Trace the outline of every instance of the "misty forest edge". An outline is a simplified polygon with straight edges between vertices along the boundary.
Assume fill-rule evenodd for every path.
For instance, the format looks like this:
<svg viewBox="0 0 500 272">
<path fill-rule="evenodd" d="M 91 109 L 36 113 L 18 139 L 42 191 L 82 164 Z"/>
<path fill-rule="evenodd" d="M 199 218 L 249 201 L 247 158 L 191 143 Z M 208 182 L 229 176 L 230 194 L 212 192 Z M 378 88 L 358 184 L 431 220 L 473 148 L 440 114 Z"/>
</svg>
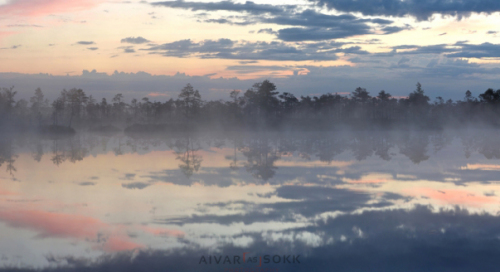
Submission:
<svg viewBox="0 0 500 272">
<path fill-rule="evenodd" d="M 316 130 L 342 128 L 378 128 L 413 127 L 421 129 L 438 129 L 446 127 L 459 128 L 467 125 L 500 127 L 500 90 L 489 89 L 475 98 L 469 90 L 465 94 L 464 99 L 455 102 L 438 97 L 431 104 L 420 83 L 416 83 L 416 89 L 406 97 L 397 99 L 383 90 L 373 97 L 365 88 L 358 87 L 348 96 L 330 93 L 319 96 L 303 96 L 299 98 L 288 92 L 279 93 L 275 85 L 267 80 L 255 84 L 243 94 L 238 90 L 233 90 L 230 94 L 230 100 L 203 101 L 199 92 L 189 84 L 182 89 L 176 100 L 172 99 L 165 102 L 150 101 L 146 96 L 140 100 L 132 99 L 130 104 L 125 103 L 123 94 L 116 94 L 109 104 L 104 97 L 99 103 L 92 95 L 87 96 L 82 89 L 64 89 L 52 103 L 45 98 L 41 89 L 37 88 L 29 101 L 22 99 L 16 101 L 14 87 L 2 88 L 0 95 L 0 130 L 18 132 L 35 130 L 43 133 L 60 134 L 71 134 L 76 132 L 73 128 L 107 132 L 120 131 L 119 127 L 124 127 L 126 132 L 152 132 L 179 131 L 195 129 L 218 129 L 227 130 L 250 129 L 297 129 Z"/>
</svg>

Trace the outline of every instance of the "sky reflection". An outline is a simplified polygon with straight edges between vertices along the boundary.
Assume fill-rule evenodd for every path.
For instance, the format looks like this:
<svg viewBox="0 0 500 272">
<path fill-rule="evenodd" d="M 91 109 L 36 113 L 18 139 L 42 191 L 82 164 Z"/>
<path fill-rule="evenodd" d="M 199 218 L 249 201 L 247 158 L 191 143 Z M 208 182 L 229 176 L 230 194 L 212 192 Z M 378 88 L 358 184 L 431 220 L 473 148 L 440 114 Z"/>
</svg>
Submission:
<svg viewBox="0 0 500 272">
<path fill-rule="evenodd" d="M 201 255 L 282 254 L 302 254 L 301 266 L 272 266 L 289 271 L 334 269 L 340 271 L 365 270 L 375 266 L 375 271 L 399 271 L 411 268 L 433 271 L 461 271 L 481 266 L 485 269 L 496 262 L 486 257 L 497 255 L 500 234 L 498 173 L 500 169 L 497 130 L 479 131 L 404 132 L 282 133 L 207 135 L 165 135 L 145 138 L 138 135 L 116 135 L 80 134 L 66 139 L 39 139 L 31 137 L 3 137 L 0 141 L 0 262 L 4 268 L 76 270 L 87 267 L 99 270 L 132 270 L 140 266 L 151 271 L 194 271 L 220 271 L 229 266 L 200 267 L 198 263 Z"/>
</svg>

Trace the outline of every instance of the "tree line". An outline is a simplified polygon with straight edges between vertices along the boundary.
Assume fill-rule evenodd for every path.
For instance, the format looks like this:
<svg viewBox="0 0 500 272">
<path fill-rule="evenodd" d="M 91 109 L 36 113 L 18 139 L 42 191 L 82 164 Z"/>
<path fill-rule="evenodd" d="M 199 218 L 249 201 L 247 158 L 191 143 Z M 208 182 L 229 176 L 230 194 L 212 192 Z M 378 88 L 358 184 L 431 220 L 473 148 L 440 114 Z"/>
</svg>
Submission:
<svg viewBox="0 0 500 272">
<path fill-rule="evenodd" d="M 397 98 L 382 90 L 374 97 L 365 88 L 357 87 L 348 97 L 335 93 L 329 93 L 318 96 L 296 96 L 288 92 L 278 93 L 276 85 L 267 80 L 255 84 L 244 92 L 237 90 L 231 91 L 227 100 L 203 101 L 199 91 L 189 84 L 182 89 L 176 99 L 172 98 L 165 102 L 151 101 L 147 96 L 139 100 L 134 98 L 128 104 L 122 94 L 116 94 L 109 102 L 105 97 L 99 101 L 91 95 L 87 95 L 82 89 L 63 90 L 54 101 L 46 99 L 41 89 L 37 88 L 29 101 L 22 99 L 16 101 L 14 87 L 0 89 L 0 126 L 20 128 L 29 128 L 46 126 L 83 127 L 95 128 L 109 126 L 130 127 L 135 124 L 136 130 L 149 130 L 174 128 L 199 127 L 221 129 L 256 128 L 271 128 L 328 129 L 349 126 L 415 126 L 421 128 L 440 128 L 446 126 L 456 127 L 466 124 L 484 124 L 498 126 L 500 109 L 500 90 L 489 89 L 475 98 L 470 91 L 466 91 L 463 100 L 454 101 L 436 97 L 433 102 L 425 93 L 420 83 L 416 83 L 416 89 L 406 97 Z"/>
</svg>

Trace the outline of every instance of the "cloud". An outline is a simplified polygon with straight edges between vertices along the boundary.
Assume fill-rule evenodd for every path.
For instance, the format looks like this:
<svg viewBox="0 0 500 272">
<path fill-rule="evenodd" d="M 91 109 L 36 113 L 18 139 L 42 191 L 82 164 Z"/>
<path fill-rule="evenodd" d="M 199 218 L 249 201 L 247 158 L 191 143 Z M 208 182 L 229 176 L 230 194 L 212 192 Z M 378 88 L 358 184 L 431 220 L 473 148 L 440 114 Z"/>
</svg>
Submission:
<svg viewBox="0 0 500 272">
<path fill-rule="evenodd" d="M 46 0 L 42 1 L 36 0 L 12 0 L 7 2 L 7 4 L 0 6 L 0 14 L 5 15 L 25 16 L 32 17 L 37 17 L 52 14 L 68 13 L 83 10 L 88 10 L 96 6 L 105 1 L 99 0 L 76 0 L 72 1 L 62 0 Z"/>
<path fill-rule="evenodd" d="M 10 47 L 8 47 L 0 48 L 1 49 L 16 49 L 22 46 L 20 45 L 14 45 Z"/>
<path fill-rule="evenodd" d="M 208 40 L 197 42 L 188 39 L 173 42 L 151 47 L 145 50 L 149 51 L 153 54 L 159 54 L 169 57 L 190 57 L 245 60 L 274 60 L 283 61 L 290 60 L 299 61 L 310 60 L 325 61 L 338 59 L 335 53 L 342 52 L 357 53 L 361 54 L 366 53 L 358 48 L 344 49 L 333 51 L 326 51 L 306 45 L 298 45 L 294 46 L 279 42 L 239 42 L 228 39 Z"/>
<path fill-rule="evenodd" d="M 390 47 L 398 54 L 437 54 L 450 53 L 458 51 L 459 49 L 455 47 L 450 47 L 450 45 L 444 44 L 438 44 L 434 45 L 423 46 L 411 45 L 402 45 Z M 406 50 L 404 51 L 399 51 L 401 50 Z"/>
<path fill-rule="evenodd" d="M 278 32 L 278 38 L 284 41 L 317 41 L 335 39 L 344 38 L 352 36 L 368 34 L 371 33 L 367 27 L 353 31 L 338 27 L 340 28 L 292 28 L 280 29 Z"/>
<path fill-rule="evenodd" d="M 265 29 L 260 29 L 257 33 L 273 34 L 277 34 L 278 32 L 272 30 L 274 29 L 270 28 L 267 28 Z"/>
<path fill-rule="evenodd" d="M 486 58 L 500 58 L 500 44 L 494 44 L 486 42 L 481 44 L 476 45 L 472 44 L 461 44 L 459 45 L 461 48 L 459 52 L 454 53 L 445 55 L 448 57 L 459 58 L 479 58 L 477 59 Z"/>
<path fill-rule="evenodd" d="M 404 57 L 400 59 L 398 63 L 399 66 L 410 61 L 410 59 L 406 57 Z"/>
<path fill-rule="evenodd" d="M 121 38 L 121 43 L 141 44 L 150 42 L 150 41 L 144 38 L 139 36 L 140 37 L 129 37 L 122 39 Z"/>
<path fill-rule="evenodd" d="M 174 8 L 180 8 L 193 10 L 224 11 L 235 11 L 246 12 L 247 14 L 236 16 L 228 16 L 216 18 L 206 18 L 208 14 L 197 15 L 199 22 L 236 25 L 265 24 L 271 24 L 291 26 L 295 26 L 296 28 L 283 29 L 275 32 L 270 29 L 261 29 L 258 33 L 276 34 L 279 39 L 286 41 L 296 41 L 319 40 L 342 38 L 367 34 L 374 34 L 375 25 L 385 26 L 382 30 L 386 35 L 408 29 L 408 27 L 387 27 L 394 21 L 380 18 L 372 19 L 362 19 L 350 14 L 345 14 L 335 15 L 320 13 L 312 9 L 303 9 L 293 5 L 285 6 L 262 5 L 251 2 L 247 2 L 244 4 L 239 4 L 228 1 L 216 2 L 194 2 L 172 1 L 170 2 L 163 2 L 153 3 L 153 5 L 159 5 Z M 261 16 L 262 13 L 266 13 L 266 16 Z M 306 34 L 312 32 L 312 34 Z"/>
<path fill-rule="evenodd" d="M 381 203 L 366 204 L 371 198 L 369 194 L 342 189 L 337 189 L 315 186 L 281 186 L 276 189 L 275 196 L 281 198 L 294 201 L 278 202 L 266 204 L 244 203 L 243 208 L 244 213 L 226 215 L 204 214 L 187 217 L 171 218 L 162 220 L 158 219 L 154 223 L 175 224 L 179 225 L 190 224 L 196 224 L 212 222 L 216 222 L 222 225 L 230 225 L 240 223 L 247 225 L 260 222 L 270 222 L 275 221 L 277 217 L 282 222 L 294 222 L 299 214 L 304 218 L 314 217 L 324 212 L 335 211 L 350 212 L 362 207 L 378 207 Z M 216 204 L 221 208 L 226 208 L 230 209 L 232 202 Z M 389 203 L 384 201 L 381 206 L 389 205 Z M 264 210 L 269 212 L 262 212 Z"/>
<path fill-rule="evenodd" d="M 460 19 L 465 16 L 469 16 L 472 13 L 483 13 L 490 14 L 494 12 L 500 11 L 500 2 L 487 0 L 450 0 L 446 1 L 424 0 L 360 0 L 356 1 L 344 0 L 308 0 L 321 6 L 325 6 L 331 9 L 334 9 L 340 12 L 359 12 L 364 15 L 373 16 L 382 16 L 403 17 L 409 15 L 419 20 L 429 20 L 433 14 L 438 14 L 456 16 Z"/>
<path fill-rule="evenodd" d="M 383 27 L 381 30 L 384 32 L 384 35 L 392 34 L 400 32 L 400 31 L 412 29 L 412 27 L 408 25 L 404 27 L 392 26 Z"/>
<path fill-rule="evenodd" d="M 97 47 L 90 47 L 86 49 L 93 51 L 100 49 Z"/>
<path fill-rule="evenodd" d="M 135 183 L 122 184 L 123 189 L 124 188 L 133 189 L 143 189 L 151 185 L 150 183 L 134 182 Z"/>
<path fill-rule="evenodd" d="M 394 21 L 382 19 L 361 19 L 353 15 L 347 14 L 335 15 L 323 14 L 310 9 L 300 12 L 291 12 L 284 14 L 262 19 L 260 22 L 265 23 L 271 23 L 281 25 L 299 26 L 308 27 L 338 28 L 342 27 L 347 30 L 355 31 L 359 29 L 367 29 L 370 27 L 365 23 L 371 23 L 385 25 L 390 24 Z"/>
<path fill-rule="evenodd" d="M 246 74 L 259 72 L 276 71 L 289 71 L 304 70 L 301 68 L 282 66 L 271 66 L 249 65 L 232 65 L 234 66 L 229 66 L 225 69 L 231 71 L 235 71 L 239 74 Z"/>
<path fill-rule="evenodd" d="M 275 14 L 278 13 L 283 12 L 285 8 L 294 8 L 294 5 L 285 6 L 281 6 L 266 4 L 255 4 L 254 2 L 248 1 L 242 4 L 230 1 L 212 2 L 188 2 L 181 0 L 176 1 L 154 2 L 150 5 L 157 6 L 161 6 L 165 7 L 174 8 L 186 9 L 194 11 L 202 10 L 207 11 L 225 11 L 244 12 L 254 14 L 258 14 L 271 13 Z"/>
<path fill-rule="evenodd" d="M 82 45 L 88 45 L 95 44 L 95 42 L 91 41 L 78 41 L 77 44 Z"/>
<path fill-rule="evenodd" d="M 42 28 L 43 26 L 32 24 L 9 24 L 11 25 L 7 25 L 7 27 L 12 28 L 24 28 L 29 27 Z"/>
<path fill-rule="evenodd" d="M 115 231 L 114 227 L 103 222 L 95 218 L 74 214 L 68 214 L 52 212 L 48 212 L 39 210 L 19 210 L 3 209 L 0 213 L 0 220 L 13 227 L 34 230 L 37 234 L 37 238 L 75 238 L 79 240 L 99 244 L 99 249 L 112 252 L 126 250 L 144 247 L 135 243 L 126 236 L 122 234 Z M 115 232 L 99 239 L 99 234 L 105 231 L 110 232 Z"/>
<path fill-rule="evenodd" d="M 283 12 L 264 17 L 260 16 L 231 16 L 226 18 L 212 19 L 205 19 L 204 22 L 214 23 L 247 25 L 248 24 L 273 24 L 291 26 L 296 26 L 293 28 L 282 29 L 276 32 L 271 29 L 261 29 L 258 33 L 276 34 L 279 39 L 286 41 L 297 41 L 320 40 L 342 38 L 367 34 L 374 34 L 377 26 L 368 25 L 368 23 L 385 26 L 382 30 L 387 34 L 398 32 L 409 27 L 388 27 L 387 25 L 392 24 L 393 20 L 379 19 L 362 19 L 350 14 L 333 15 L 320 13 L 314 10 L 309 9 L 302 11 L 297 11 L 291 10 L 283 10 Z"/>
<path fill-rule="evenodd" d="M 123 178 L 119 178 L 125 180 L 131 180 L 135 179 L 136 175 L 137 174 L 131 173 L 126 173 Z"/>
<path fill-rule="evenodd" d="M 239 61 L 239 63 L 244 65 L 245 64 L 251 64 L 260 63 L 258 61 L 252 60 L 250 61 Z"/>
<path fill-rule="evenodd" d="M 92 186 L 96 184 L 93 182 L 81 182 L 77 184 L 80 184 L 78 185 L 85 186 Z"/>
</svg>

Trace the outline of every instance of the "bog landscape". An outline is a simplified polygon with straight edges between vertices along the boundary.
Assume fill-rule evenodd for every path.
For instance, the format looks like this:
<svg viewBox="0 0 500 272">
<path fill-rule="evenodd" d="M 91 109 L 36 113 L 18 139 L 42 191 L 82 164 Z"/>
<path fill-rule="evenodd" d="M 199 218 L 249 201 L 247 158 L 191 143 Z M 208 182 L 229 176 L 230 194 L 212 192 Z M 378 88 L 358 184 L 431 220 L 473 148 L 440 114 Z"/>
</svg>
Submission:
<svg viewBox="0 0 500 272">
<path fill-rule="evenodd" d="M 0 0 L 0 271 L 53 272 L 88 271 L 270 272 L 301 271 L 496 271 L 500 261 L 500 34 L 500 3 L 483 0 L 404 0 L 375 1 L 313 0 L 275 1 L 202 1 Z"/>
</svg>

